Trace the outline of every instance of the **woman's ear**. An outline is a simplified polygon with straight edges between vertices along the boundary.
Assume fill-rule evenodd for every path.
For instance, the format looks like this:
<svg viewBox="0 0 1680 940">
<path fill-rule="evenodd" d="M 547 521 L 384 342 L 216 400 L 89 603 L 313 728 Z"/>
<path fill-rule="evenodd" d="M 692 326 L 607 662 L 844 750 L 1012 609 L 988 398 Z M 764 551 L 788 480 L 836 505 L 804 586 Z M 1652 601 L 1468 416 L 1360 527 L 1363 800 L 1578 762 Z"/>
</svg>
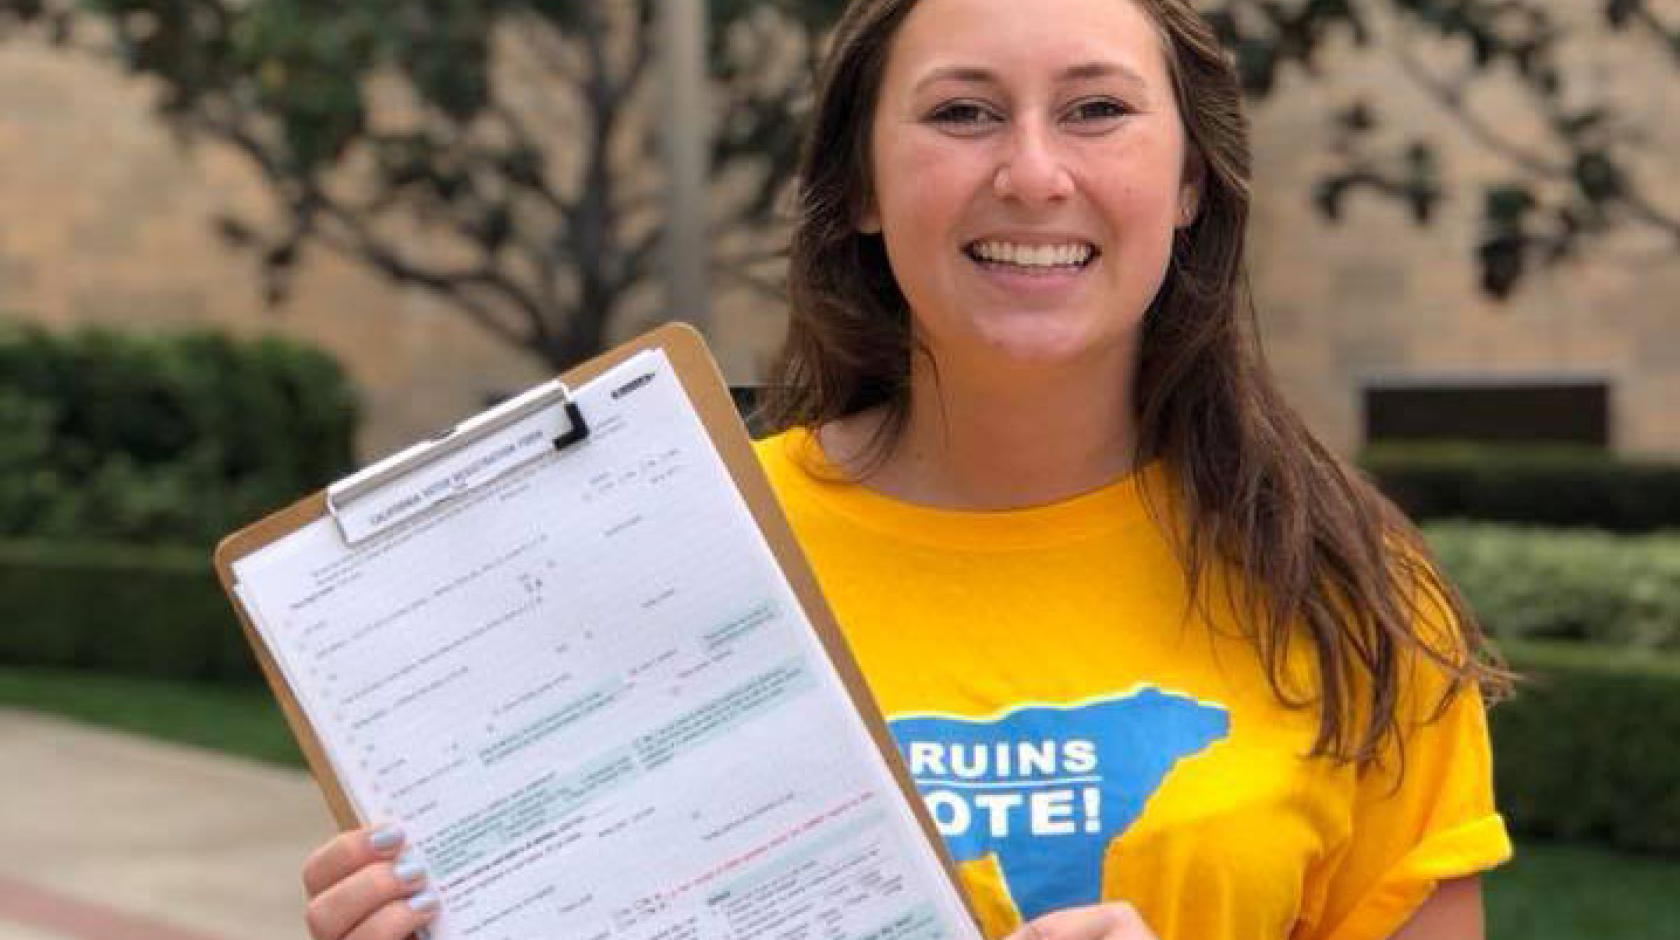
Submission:
<svg viewBox="0 0 1680 940">
<path fill-rule="evenodd" d="M 882 227 L 878 212 L 875 207 L 873 198 L 860 211 L 856 225 L 857 231 L 863 234 L 881 234 Z"/>
<path fill-rule="evenodd" d="M 1187 228 L 1194 223 L 1199 213 L 1207 173 L 1205 161 L 1199 153 L 1193 149 L 1187 153 L 1179 194 L 1177 222 L 1176 227 L 1180 229 Z"/>
</svg>

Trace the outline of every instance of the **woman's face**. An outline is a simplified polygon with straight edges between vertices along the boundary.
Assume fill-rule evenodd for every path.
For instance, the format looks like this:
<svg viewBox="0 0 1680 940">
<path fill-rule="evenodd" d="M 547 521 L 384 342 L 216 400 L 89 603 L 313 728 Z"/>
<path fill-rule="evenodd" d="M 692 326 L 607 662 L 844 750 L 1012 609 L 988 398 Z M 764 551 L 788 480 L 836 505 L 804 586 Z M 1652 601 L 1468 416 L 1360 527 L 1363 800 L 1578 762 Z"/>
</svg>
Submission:
<svg viewBox="0 0 1680 940">
<path fill-rule="evenodd" d="M 873 198 L 860 227 L 882 233 L 894 275 L 911 309 L 918 336 L 931 350 L 942 371 L 971 366 L 1003 372 L 1029 366 L 1087 363 L 1129 370 L 1142 315 L 1162 283 L 1176 225 L 1188 223 L 1195 199 L 1185 180 L 1186 144 L 1158 32 L 1148 16 L 1129 0 L 921 0 L 902 23 L 888 54 L 871 132 Z"/>
</svg>

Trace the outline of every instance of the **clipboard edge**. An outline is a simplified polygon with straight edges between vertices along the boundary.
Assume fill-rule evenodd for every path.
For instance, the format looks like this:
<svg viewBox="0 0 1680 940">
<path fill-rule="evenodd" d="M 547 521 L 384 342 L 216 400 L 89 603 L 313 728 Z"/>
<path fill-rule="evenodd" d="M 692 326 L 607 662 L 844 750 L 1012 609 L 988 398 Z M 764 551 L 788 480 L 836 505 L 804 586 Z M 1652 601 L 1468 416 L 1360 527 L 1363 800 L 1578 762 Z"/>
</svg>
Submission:
<svg viewBox="0 0 1680 940">
<path fill-rule="evenodd" d="M 261 520 L 238 530 L 222 539 L 212 553 L 212 563 L 223 589 L 233 606 L 246 640 L 273 695 L 340 830 L 352 829 L 363 824 L 337 777 L 327 753 L 286 680 L 282 669 L 236 589 L 237 579 L 232 567 L 238 560 L 321 518 L 328 518 L 325 493 L 322 489 Z"/>
<path fill-rule="evenodd" d="M 687 395 L 782 570 L 860 717 L 969 916 L 974 925 L 981 923 L 947 846 L 911 777 L 876 701 L 825 598 L 810 563 L 793 532 L 727 390 L 726 385 L 700 334 L 685 323 L 663 325 L 648 335 L 669 336 L 664 346 Z M 707 372 L 715 380 L 700 386 L 694 379 Z"/>
</svg>

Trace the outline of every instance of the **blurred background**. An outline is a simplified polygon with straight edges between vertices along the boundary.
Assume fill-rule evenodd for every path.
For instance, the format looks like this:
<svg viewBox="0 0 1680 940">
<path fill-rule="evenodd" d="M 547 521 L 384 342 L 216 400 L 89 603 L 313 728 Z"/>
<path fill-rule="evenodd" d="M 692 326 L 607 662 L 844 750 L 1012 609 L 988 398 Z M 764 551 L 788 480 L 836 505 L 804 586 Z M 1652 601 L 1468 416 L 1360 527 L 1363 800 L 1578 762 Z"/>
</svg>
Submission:
<svg viewBox="0 0 1680 940">
<path fill-rule="evenodd" d="M 295 880 L 301 851 L 331 829 L 206 561 L 216 538 L 371 460 L 668 318 L 700 325 L 729 379 L 749 400 L 786 323 L 781 277 L 790 174 L 813 73 L 840 0 L 0 0 L 0 781 L 0 940 L 88 937 L 226 938 L 299 936 Z M 1415 519 L 1508 658 L 1531 680 L 1492 716 L 1501 806 L 1519 837 L 1518 860 L 1487 879 L 1491 937 L 1680 938 L 1680 407 L 1680 0 L 1202 0 L 1249 89 L 1256 159 L 1249 281 L 1265 350 L 1291 399 L 1330 446 L 1355 457 Z M 268 848 L 231 859 L 230 843 Z"/>
</svg>

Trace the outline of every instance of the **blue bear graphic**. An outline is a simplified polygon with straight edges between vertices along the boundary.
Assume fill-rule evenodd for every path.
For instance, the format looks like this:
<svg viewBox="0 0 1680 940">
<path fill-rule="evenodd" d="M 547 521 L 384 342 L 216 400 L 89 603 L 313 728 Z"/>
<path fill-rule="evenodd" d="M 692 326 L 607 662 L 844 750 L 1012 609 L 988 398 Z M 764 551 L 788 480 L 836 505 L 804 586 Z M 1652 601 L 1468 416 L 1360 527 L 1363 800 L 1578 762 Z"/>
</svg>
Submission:
<svg viewBox="0 0 1680 940">
<path fill-rule="evenodd" d="M 908 716 L 889 721 L 893 735 L 954 857 L 961 863 L 994 854 L 1020 914 L 1025 920 L 1066 907 L 1096 903 L 1100 898 L 1102 857 L 1109 842 L 1130 826 L 1175 764 L 1229 735 L 1227 709 L 1145 686 L 1132 693 L 1070 706 L 1021 706 L 989 721 L 937 716 Z"/>
</svg>

